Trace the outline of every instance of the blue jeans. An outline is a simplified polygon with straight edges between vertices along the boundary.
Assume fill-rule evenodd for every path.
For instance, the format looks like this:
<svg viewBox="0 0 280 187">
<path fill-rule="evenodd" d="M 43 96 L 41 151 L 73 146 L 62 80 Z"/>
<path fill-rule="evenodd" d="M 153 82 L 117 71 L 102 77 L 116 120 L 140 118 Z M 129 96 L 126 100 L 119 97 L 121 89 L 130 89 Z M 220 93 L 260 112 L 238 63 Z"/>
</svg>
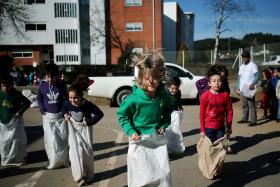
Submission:
<svg viewBox="0 0 280 187">
<path fill-rule="evenodd" d="M 213 142 L 214 142 L 218 139 L 223 137 L 225 134 L 225 128 L 218 129 L 206 128 L 205 129 L 205 133 L 208 138 Z"/>
</svg>

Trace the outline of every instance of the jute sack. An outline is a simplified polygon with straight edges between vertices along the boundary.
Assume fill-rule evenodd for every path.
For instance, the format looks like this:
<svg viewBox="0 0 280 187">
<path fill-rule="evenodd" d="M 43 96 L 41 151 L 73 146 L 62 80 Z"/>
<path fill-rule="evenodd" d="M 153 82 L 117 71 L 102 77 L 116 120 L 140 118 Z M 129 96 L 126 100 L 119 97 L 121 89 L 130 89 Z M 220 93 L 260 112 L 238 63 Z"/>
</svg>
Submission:
<svg viewBox="0 0 280 187">
<path fill-rule="evenodd" d="M 206 135 L 205 137 L 201 137 L 197 145 L 197 150 L 199 159 L 198 160 L 198 164 L 199 168 L 204 176 L 205 177 L 209 179 L 213 179 L 214 177 L 218 175 L 221 170 L 222 169 L 226 154 L 226 151 L 228 146 L 228 142 L 226 138 L 226 137 L 216 140 L 213 144 L 211 141 Z"/>
</svg>

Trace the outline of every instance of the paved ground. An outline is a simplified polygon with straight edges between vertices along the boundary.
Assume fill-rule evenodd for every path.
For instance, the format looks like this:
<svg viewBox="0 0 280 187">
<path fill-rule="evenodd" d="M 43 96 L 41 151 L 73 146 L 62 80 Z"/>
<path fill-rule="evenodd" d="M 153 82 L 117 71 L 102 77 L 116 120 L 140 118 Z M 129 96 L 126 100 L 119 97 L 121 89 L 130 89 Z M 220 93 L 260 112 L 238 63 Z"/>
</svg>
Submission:
<svg viewBox="0 0 280 187">
<path fill-rule="evenodd" d="M 199 106 L 188 104 L 184 106 L 184 115 L 182 129 L 186 151 L 183 155 L 170 159 L 173 187 L 179 187 L 232 186 L 236 187 L 241 186 L 261 187 L 266 186 L 279 186 L 280 182 L 280 152 L 279 148 L 280 142 L 280 124 L 273 121 L 259 121 L 258 125 L 253 127 L 249 127 L 245 124 L 237 124 L 236 122 L 240 117 L 240 102 L 234 102 L 234 124 L 231 145 L 233 150 L 232 154 L 227 155 L 222 175 L 217 180 L 208 180 L 203 177 L 198 168 L 197 161 L 196 144 L 199 139 Z M 53 170 L 43 170 L 42 167 L 47 159 L 44 149 L 43 140 L 43 132 L 41 124 L 41 117 L 37 108 L 30 108 L 24 116 L 28 138 L 28 164 L 19 168 L 13 167 L 0 167 L 0 186 L 15 186 L 19 187 L 46 186 L 58 187 L 63 186 L 77 186 L 74 182 L 72 177 L 70 168 L 65 168 Z M 126 166 L 127 138 L 118 126 L 115 113 L 118 108 L 111 108 L 105 105 L 101 107 L 105 114 L 105 118 L 100 121 L 94 128 L 93 137 L 94 135 L 95 171 L 96 176 L 94 183 L 89 186 L 97 187 L 122 187 L 127 185 L 126 178 L 127 171 Z M 258 109 L 259 117 L 262 111 Z"/>
</svg>

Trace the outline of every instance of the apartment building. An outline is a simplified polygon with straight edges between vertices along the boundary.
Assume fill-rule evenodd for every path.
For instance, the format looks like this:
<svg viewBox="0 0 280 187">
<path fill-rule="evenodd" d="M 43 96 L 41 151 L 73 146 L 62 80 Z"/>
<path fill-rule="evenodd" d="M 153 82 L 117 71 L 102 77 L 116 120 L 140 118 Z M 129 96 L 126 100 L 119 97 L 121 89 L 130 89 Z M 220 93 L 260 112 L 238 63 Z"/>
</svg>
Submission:
<svg viewBox="0 0 280 187">
<path fill-rule="evenodd" d="M 136 52 L 141 52 L 146 48 L 151 49 L 155 49 L 162 48 L 162 27 L 163 5 L 163 0 L 119 0 L 117 1 L 110 1 L 111 37 L 111 64 L 117 64 L 120 56 L 128 48 L 132 48 Z"/>
<path fill-rule="evenodd" d="M 36 65 L 42 63 L 46 63 L 53 62 L 59 65 L 101 64 L 106 64 L 105 33 L 105 21 L 104 0 L 24 0 L 24 2 L 30 11 L 30 21 L 22 25 L 23 36 L 17 37 L 11 27 L 8 32 L 0 36 L 0 54 L 10 53 L 14 56 L 16 65 L 20 66 L 25 65 Z M 94 39 L 97 35 L 95 30 L 99 30 L 98 35 L 98 42 Z"/>
<path fill-rule="evenodd" d="M 128 49 L 137 52 L 142 52 L 145 48 L 152 49 L 159 49 L 163 48 L 167 51 L 178 51 L 181 44 L 184 43 L 191 51 L 193 42 L 193 31 L 194 17 L 192 13 L 184 13 L 176 2 L 163 2 L 163 0 L 69 0 L 22 0 L 30 10 L 30 21 L 22 25 L 24 37 L 16 37 L 14 32 L 11 27 L 10 31 L 0 36 L 0 55 L 4 53 L 11 53 L 15 58 L 15 64 L 19 66 L 26 65 L 37 65 L 41 63 L 48 63 L 53 62 L 59 65 L 73 65 L 88 64 L 95 65 L 118 64 L 120 58 Z"/>
</svg>

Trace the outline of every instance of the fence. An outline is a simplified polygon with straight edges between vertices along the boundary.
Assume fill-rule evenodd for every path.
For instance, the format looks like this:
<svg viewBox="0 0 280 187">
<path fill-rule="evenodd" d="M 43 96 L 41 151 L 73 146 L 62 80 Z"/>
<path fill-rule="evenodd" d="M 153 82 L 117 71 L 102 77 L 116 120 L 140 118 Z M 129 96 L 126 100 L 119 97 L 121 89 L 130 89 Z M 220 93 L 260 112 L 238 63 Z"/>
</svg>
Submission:
<svg viewBox="0 0 280 187">
<path fill-rule="evenodd" d="M 190 63 L 191 64 L 211 64 L 211 62 L 213 58 L 213 50 L 205 50 L 203 51 L 191 51 L 193 52 L 185 51 L 165 51 L 164 53 L 165 59 L 167 62 L 176 63 L 183 66 L 183 67 Z M 270 56 L 275 55 L 280 55 L 280 43 L 270 43 L 272 44 L 268 44 L 249 46 L 245 47 L 245 49 L 251 51 L 252 59 L 255 63 L 260 64 L 265 61 L 267 61 Z M 234 50 L 230 49 L 226 50 L 219 50 L 218 53 L 218 58 L 217 63 L 221 64 L 225 64 L 232 65 L 237 61 L 238 61 L 237 65 L 241 60 L 242 59 L 237 57 L 241 54 L 242 50 L 238 49 Z"/>
</svg>

